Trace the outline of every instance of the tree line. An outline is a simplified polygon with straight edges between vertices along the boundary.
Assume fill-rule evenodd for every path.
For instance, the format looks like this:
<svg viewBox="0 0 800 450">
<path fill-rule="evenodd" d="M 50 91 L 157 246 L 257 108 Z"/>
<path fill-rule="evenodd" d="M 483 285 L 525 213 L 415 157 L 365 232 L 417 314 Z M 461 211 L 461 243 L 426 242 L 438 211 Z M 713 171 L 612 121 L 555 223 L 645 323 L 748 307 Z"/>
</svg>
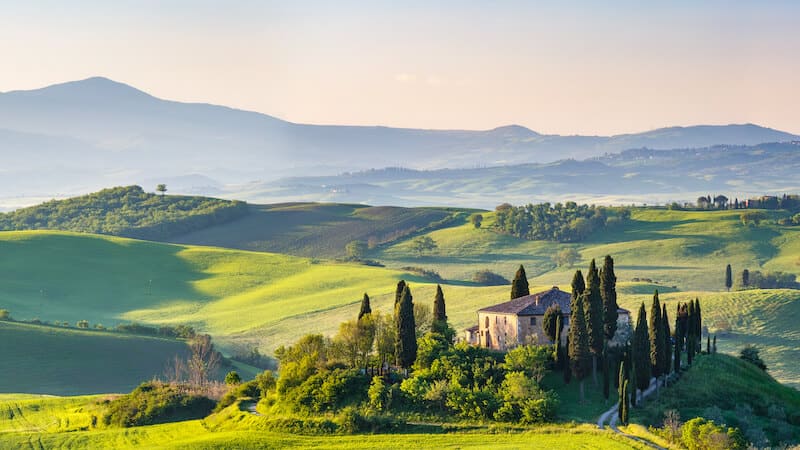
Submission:
<svg viewBox="0 0 800 450">
<path fill-rule="evenodd" d="M 625 207 L 609 207 L 581 204 L 570 201 L 563 204 L 559 203 L 552 205 L 550 203 L 532 204 L 521 206 L 513 206 L 507 203 L 501 204 L 495 208 L 495 218 L 494 229 L 499 232 L 530 240 L 546 240 L 560 242 L 579 242 L 585 239 L 595 231 L 616 226 L 630 218 L 630 209 Z"/>
</svg>

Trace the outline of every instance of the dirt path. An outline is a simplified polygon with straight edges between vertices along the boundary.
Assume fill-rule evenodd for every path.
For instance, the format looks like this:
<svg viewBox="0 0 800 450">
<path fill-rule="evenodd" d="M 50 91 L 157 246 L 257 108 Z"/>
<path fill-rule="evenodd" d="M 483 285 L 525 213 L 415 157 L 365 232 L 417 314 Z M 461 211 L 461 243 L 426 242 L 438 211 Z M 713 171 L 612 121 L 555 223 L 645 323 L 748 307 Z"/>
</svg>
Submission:
<svg viewBox="0 0 800 450">
<path fill-rule="evenodd" d="M 245 404 L 245 409 L 247 412 L 256 416 L 261 416 L 263 415 L 256 410 L 257 404 L 254 402 L 249 402 Z"/>
<path fill-rule="evenodd" d="M 608 423 L 609 428 L 613 431 L 628 438 L 656 449 L 665 450 L 666 449 L 644 439 L 623 432 L 617 427 L 618 417 L 618 409 L 619 403 L 617 402 L 614 406 L 602 414 L 597 421 L 597 426 L 601 429 L 605 428 L 605 424 Z M 657 388 L 657 381 L 654 377 L 651 381 L 650 385 L 638 398 L 638 402 L 642 401 L 653 393 Z"/>
</svg>

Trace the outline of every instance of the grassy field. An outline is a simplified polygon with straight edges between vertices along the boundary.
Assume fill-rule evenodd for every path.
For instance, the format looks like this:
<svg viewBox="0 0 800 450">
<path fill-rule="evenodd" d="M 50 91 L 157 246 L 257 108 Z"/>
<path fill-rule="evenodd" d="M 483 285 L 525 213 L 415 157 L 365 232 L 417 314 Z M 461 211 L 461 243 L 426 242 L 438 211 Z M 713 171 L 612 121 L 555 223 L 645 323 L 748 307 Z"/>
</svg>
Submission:
<svg viewBox="0 0 800 450">
<path fill-rule="evenodd" d="M 383 206 L 376 207 L 360 205 L 313 203 L 296 204 L 250 205 L 250 213 L 242 219 L 171 238 L 170 242 L 186 244 L 207 245 L 248 250 L 272 252 L 311 257 L 341 257 L 346 255 L 345 246 L 350 242 L 356 240 L 367 242 L 373 239 L 375 243 L 389 242 L 446 218 L 460 210 L 441 208 L 407 208 Z"/>
<path fill-rule="evenodd" d="M 110 392 L 127 392 L 143 381 L 163 374 L 167 361 L 175 355 L 184 355 L 188 352 L 185 343 L 180 341 L 127 335 L 104 332 L 69 330 L 61 328 L 5 322 L 0 322 L 0 353 L 4 362 L 0 366 L 0 392 L 22 392 L 67 395 Z"/>
<path fill-rule="evenodd" d="M 589 425 L 545 425 L 521 432 L 508 432 L 503 429 L 479 428 L 470 432 L 445 432 L 441 429 L 426 433 L 349 435 L 345 436 L 308 436 L 268 431 L 266 424 L 267 419 L 236 410 L 235 406 L 206 419 L 124 429 L 91 427 L 92 416 L 102 415 L 102 407 L 98 403 L 102 396 L 76 397 L 47 397 L 0 395 L 0 447 L 21 449 L 112 448 L 192 449 L 283 448 L 365 449 L 374 448 L 499 448 L 508 449 L 583 448 L 616 449 L 643 448 L 632 442 L 606 431 L 601 431 Z"/>
</svg>

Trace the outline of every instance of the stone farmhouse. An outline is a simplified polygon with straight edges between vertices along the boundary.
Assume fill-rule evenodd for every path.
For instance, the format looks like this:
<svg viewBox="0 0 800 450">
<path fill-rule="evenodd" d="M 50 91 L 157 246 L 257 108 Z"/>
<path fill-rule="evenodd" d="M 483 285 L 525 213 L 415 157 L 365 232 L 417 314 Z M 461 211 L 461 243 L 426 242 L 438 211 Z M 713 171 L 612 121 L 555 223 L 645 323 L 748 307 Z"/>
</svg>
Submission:
<svg viewBox="0 0 800 450">
<path fill-rule="evenodd" d="M 545 311 L 552 305 L 556 303 L 560 306 L 563 316 L 564 329 L 562 333 L 562 342 L 565 341 L 569 327 L 571 295 L 554 287 L 552 289 L 522 297 L 506 302 L 484 308 L 478 311 L 478 325 L 471 327 L 465 331 L 465 340 L 472 345 L 487 347 L 498 350 L 506 350 L 523 344 L 538 343 L 549 343 L 542 326 Z M 618 312 L 618 322 L 627 324 L 630 320 L 630 311 L 619 307 Z"/>
</svg>

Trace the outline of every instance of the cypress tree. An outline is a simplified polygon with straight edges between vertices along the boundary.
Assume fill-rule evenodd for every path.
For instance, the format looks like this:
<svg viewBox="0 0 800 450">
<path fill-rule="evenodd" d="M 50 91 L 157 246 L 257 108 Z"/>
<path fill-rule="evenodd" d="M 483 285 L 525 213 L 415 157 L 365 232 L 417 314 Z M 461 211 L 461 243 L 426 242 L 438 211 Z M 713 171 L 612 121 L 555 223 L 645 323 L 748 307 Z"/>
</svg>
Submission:
<svg viewBox="0 0 800 450">
<path fill-rule="evenodd" d="M 749 271 L 748 269 L 744 269 L 742 272 L 742 285 L 745 287 L 749 286 Z"/>
<path fill-rule="evenodd" d="M 674 360 L 673 358 L 674 366 L 674 372 L 679 375 L 681 368 L 681 347 L 680 342 L 676 331 L 674 350 Z"/>
<path fill-rule="evenodd" d="M 405 286 L 398 306 L 397 317 L 397 334 L 396 353 L 399 366 L 407 369 L 412 366 L 417 357 L 417 345 L 415 332 L 415 320 L 413 310 L 413 299 L 409 287 Z"/>
<path fill-rule="evenodd" d="M 598 384 L 597 375 L 597 358 L 602 355 L 604 344 L 604 330 L 603 303 L 600 287 L 600 279 L 594 258 L 590 264 L 589 270 L 587 274 L 586 286 L 583 295 L 584 309 L 586 317 L 586 327 L 590 351 L 592 355 L 592 373 L 595 386 Z"/>
<path fill-rule="evenodd" d="M 566 348 L 564 352 L 562 349 L 563 361 L 563 377 L 565 384 L 570 384 L 572 371 L 571 370 L 571 361 L 569 356 L 570 340 L 569 332 L 566 337 Z"/>
<path fill-rule="evenodd" d="M 698 352 L 701 345 L 702 331 L 702 315 L 700 303 L 699 298 L 695 298 L 695 335 L 697 339 L 698 345 Z"/>
<path fill-rule="evenodd" d="M 714 335 L 713 340 L 713 347 L 712 345 L 713 353 L 715 354 L 717 353 L 716 336 L 717 335 Z"/>
<path fill-rule="evenodd" d="M 371 311 L 370 300 L 367 294 L 368 293 L 364 293 L 361 304 L 360 309 L 358 316 L 359 321 L 364 315 L 371 314 Z"/>
<path fill-rule="evenodd" d="M 400 280 L 397 285 L 396 290 L 395 301 L 394 305 L 396 310 L 398 304 L 399 304 L 402 297 L 403 292 L 406 286 L 406 282 L 404 280 Z"/>
<path fill-rule="evenodd" d="M 562 316 L 562 311 L 558 303 L 554 303 L 544 312 L 542 327 L 545 334 L 550 341 L 554 343 L 561 330 L 557 327 L 563 327 L 563 323 L 559 320 Z"/>
<path fill-rule="evenodd" d="M 650 352 L 649 352 L 651 368 L 651 375 L 658 380 L 665 371 L 664 364 L 664 348 L 665 344 L 664 333 L 664 327 L 661 321 L 661 307 L 657 289 L 654 294 L 650 315 L 650 319 L 648 331 L 650 344 Z"/>
<path fill-rule="evenodd" d="M 571 283 L 572 291 L 571 304 L 571 308 L 574 309 L 576 301 L 582 298 L 583 293 L 585 289 L 585 284 L 583 276 L 581 271 L 577 270 L 574 275 Z"/>
<path fill-rule="evenodd" d="M 610 367 L 609 356 L 606 350 L 604 350 L 603 355 L 603 395 L 605 400 L 608 400 L 610 395 Z"/>
<path fill-rule="evenodd" d="M 643 390 L 649 387 L 651 375 L 650 350 L 650 341 L 647 322 L 647 315 L 644 303 L 642 303 L 639 312 L 634 333 L 633 351 L 633 361 L 636 385 L 633 386 L 633 395 L 636 395 L 636 389 Z"/>
<path fill-rule="evenodd" d="M 729 263 L 726 267 L 725 278 L 725 286 L 727 290 L 728 292 L 732 286 L 732 271 L 731 266 Z"/>
<path fill-rule="evenodd" d="M 436 333 L 446 334 L 448 325 L 447 324 L 447 320 L 445 300 L 441 286 L 437 284 L 437 290 L 435 295 L 433 311 L 432 331 Z"/>
<path fill-rule="evenodd" d="M 672 369 L 672 353 L 673 347 L 670 339 L 671 335 L 670 327 L 666 304 L 665 302 L 662 306 L 662 314 L 661 321 L 664 327 L 664 375 L 669 375 Z M 665 384 L 666 386 L 666 379 Z"/>
<path fill-rule="evenodd" d="M 618 309 L 616 289 L 616 278 L 614 270 L 614 262 L 610 255 L 605 256 L 603 267 L 600 273 L 600 288 L 603 306 L 603 315 L 604 323 L 603 325 L 604 335 L 607 340 L 612 340 L 617 330 L 618 316 Z"/>
<path fill-rule="evenodd" d="M 695 328 L 695 316 L 694 301 L 690 300 L 688 304 L 687 311 L 686 336 L 685 343 L 686 341 L 687 364 L 691 366 L 693 359 L 697 340 L 694 334 Z"/>
<path fill-rule="evenodd" d="M 711 353 L 711 344 L 710 335 L 707 335 L 707 344 L 706 353 L 710 355 Z"/>
<path fill-rule="evenodd" d="M 556 333 L 554 341 L 554 357 L 557 369 L 563 369 L 563 358 L 561 344 L 561 335 L 563 327 L 563 320 L 561 315 L 559 315 L 556 320 L 557 322 L 555 329 Z"/>
<path fill-rule="evenodd" d="M 626 372 L 625 360 L 624 357 L 620 364 L 618 380 L 618 416 L 620 420 L 622 420 L 623 414 L 623 409 L 627 400 L 624 394 L 624 388 L 627 381 L 625 374 Z"/>
<path fill-rule="evenodd" d="M 623 424 L 627 424 L 629 416 L 629 407 L 628 398 L 632 395 L 629 393 L 630 389 L 630 381 L 626 380 L 623 387 L 623 400 L 622 407 L 621 420 Z M 635 398 L 635 389 L 632 394 Z"/>
<path fill-rule="evenodd" d="M 584 379 L 588 372 L 588 366 L 591 355 L 589 347 L 588 334 L 586 329 L 585 316 L 583 308 L 583 302 L 577 300 L 576 307 L 571 312 L 569 335 L 569 355 L 572 374 L 580 383 L 580 401 L 583 402 L 585 398 L 584 393 Z"/>
<path fill-rule="evenodd" d="M 528 282 L 524 268 L 521 264 L 518 269 L 512 282 L 511 297 L 512 300 L 521 297 L 525 296 L 530 295 Z"/>
</svg>

